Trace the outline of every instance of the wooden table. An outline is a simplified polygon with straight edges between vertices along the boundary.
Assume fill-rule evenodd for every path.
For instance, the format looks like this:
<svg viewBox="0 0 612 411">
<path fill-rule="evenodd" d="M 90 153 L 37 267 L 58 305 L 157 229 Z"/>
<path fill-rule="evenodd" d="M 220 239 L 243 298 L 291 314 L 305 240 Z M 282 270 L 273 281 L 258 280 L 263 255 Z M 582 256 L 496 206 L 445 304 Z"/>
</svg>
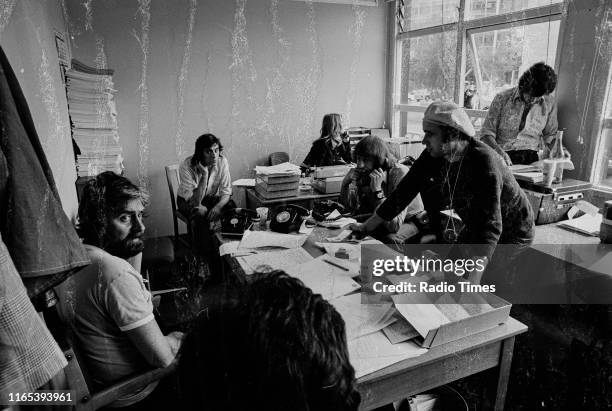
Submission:
<svg viewBox="0 0 612 411">
<path fill-rule="evenodd" d="M 362 397 L 360 410 L 370 410 L 393 402 L 414 394 L 420 393 L 497 366 L 499 367 L 495 410 L 503 410 L 506 395 L 513 352 L 515 336 L 527 331 L 527 326 L 510 317 L 507 322 L 487 331 L 429 349 L 424 355 L 402 361 L 362 377 L 357 380 L 359 390 Z M 315 258 L 323 253 L 314 243 L 328 236 L 337 234 L 337 230 L 330 230 L 317 227 L 302 247 Z M 230 256 L 224 256 L 232 275 L 245 274 L 236 259 Z M 218 234 L 217 238 L 221 243 L 226 240 Z"/>
<path fill-rule="evenodd" d="M 247 207 L 254 210 L 258 207 L 269 207 L 289 203 L 298 205 L 310 210 L 313 208 L 315 200 L 319 200 L 326 199 L 335 200 L 339 197 L 339 193 L 333 193 L 329 194 L 319 193 L 311 189 L 307 191 L 298 191 L 298 196 L 288 197 L 284 197 L 272 199 L 265 199 L 258 194 L 254 188 L 246 188 L 247 200 Z"/>
</svg>

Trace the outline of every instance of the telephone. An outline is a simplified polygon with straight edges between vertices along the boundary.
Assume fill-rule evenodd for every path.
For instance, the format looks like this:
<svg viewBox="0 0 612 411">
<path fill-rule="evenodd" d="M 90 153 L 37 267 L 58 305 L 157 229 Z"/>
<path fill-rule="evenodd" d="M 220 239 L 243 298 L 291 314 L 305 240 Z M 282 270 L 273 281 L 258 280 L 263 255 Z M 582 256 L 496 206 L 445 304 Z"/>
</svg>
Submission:
<svg viewBox="0 0 612 411">
<path fill-rule="evenodd" d="M 282 233 L 286 233 L 299 230 L 302 220 L 309 215 L 309 211 L 301 206 L 290 204 L 286 205 L 280 205 L 274 208 L 271 217 L 270 226 L 270 230 Z"/>
<path fill-rule="evenodd" d="M 326 219 L 329 214 L 336 210 L 342 214 L 348 213 L 343 205 L 335 201 L 331 200 L 323 200 L 321 201 L 316 201 L 313 208 L 312 217 L 317 221 L 322 221 Z"/>
<path fill-rule="evenodd" d="M 227 235 L 242 235 L 251 225 L 254 218 L 258 216 L 256 211 L 244 208 L 234 208 L 224 212 L 222 219 L 222 234 Z"/>
</svg>

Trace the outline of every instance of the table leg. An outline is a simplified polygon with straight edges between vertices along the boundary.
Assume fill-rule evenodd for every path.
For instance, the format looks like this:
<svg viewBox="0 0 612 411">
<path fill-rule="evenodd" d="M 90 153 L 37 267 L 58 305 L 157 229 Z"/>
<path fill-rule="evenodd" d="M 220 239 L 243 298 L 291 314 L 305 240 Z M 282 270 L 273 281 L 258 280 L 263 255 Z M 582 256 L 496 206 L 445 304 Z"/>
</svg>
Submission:
<svg viewBox="0 0 612 411">
<path fill-rule="evenodd" d="M 494 411 L 503 411 L 506 397 L 507 389 L 510 373 L 515 337 L 511 337 L 506 339 L 502 342 L 501 355 L 499 367 L 499 372 Z"/>
</svg>

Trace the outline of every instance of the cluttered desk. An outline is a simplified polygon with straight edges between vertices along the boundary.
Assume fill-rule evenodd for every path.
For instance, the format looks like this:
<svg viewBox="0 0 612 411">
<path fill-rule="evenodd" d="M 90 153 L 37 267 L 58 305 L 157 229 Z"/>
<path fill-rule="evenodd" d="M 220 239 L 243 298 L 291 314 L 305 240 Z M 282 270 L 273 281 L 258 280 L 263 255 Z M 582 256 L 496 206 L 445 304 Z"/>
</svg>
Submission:
<svg viewBox="0 0 612 411">
<path fill-rule="evenodd" d="M 350 239 L 342 228 L 317 226 L 308 228 L 303 224 L 297 234 L 285 234 L 267 230 L 264 223 L 256 231 L 247 230 L 241 238 L 229 238 L 219 234 L 220 251 L 229 268 L 229 276 L 247 276 L 259 271 L 281 269 L 303 281 L 306 286 L 330 301 L 342 316 L 346 324 L 349 355 L 355 370 L 362 401 L 360 409 L 368 410 L 405 398 L 494 367 L 499 366 L 499 371 L 495 409 L 503 410 L 515 336 L 527 331 L 526 326 L 509 317 L 483 331 L 471 333 L 460 327 L 463 331 L 445 343 L 427 348 L 419 343 L 419 333 L 400 312 L 411 309 L 406 304 L 401 311 L 390 301 L 363 305 L 360 291 L 364 282 L 360 274 L 360 244 L 383 244 L 368 237 L 359 243 Z M 442 309 L 431 304 L 431 309 L 443 316 Z"/>
</svg>

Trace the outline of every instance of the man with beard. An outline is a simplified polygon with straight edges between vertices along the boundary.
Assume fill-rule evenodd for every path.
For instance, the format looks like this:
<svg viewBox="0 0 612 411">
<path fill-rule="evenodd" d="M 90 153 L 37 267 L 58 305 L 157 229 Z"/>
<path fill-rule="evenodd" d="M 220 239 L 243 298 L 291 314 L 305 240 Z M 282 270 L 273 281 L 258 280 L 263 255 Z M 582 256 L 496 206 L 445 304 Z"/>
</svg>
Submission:
<svg viewBox="0 0 612 411">
<path fill-rule="evenodd" d="M 141 274 L 126 260 L 139 255 L 144 247 L 142 238 L 144 231 L 143 212 L 148 196 L 126 178 L 110 172 L 103 172 L 85 186 L 79 208 L 78 232 L 83 239 L 91 264 L 58 287 L 60 317 L 71 327 L 75 345 L 82 354 L 84 365 L 97 390 L 128 376 L 153 367 L 166 367 L 173 361 L 182 341 L 182 333 L 175 332 L 164 336 L 154 318 L 151 295 L 145 286 Z M 144 389 L 118 401 L 114 406 L 125 406 L 141 401 L 154 390 L 158 382 L 154 382 Z"/>
</svg>

